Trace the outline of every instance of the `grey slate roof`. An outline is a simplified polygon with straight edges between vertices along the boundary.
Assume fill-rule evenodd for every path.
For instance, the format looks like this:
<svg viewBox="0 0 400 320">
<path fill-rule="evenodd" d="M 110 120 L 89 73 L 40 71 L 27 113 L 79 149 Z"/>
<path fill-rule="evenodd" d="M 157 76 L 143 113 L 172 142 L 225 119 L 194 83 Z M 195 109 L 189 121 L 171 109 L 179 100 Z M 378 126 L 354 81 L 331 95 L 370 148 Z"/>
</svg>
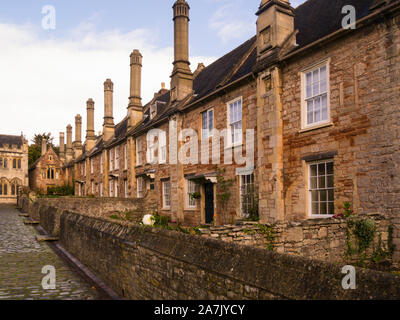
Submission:
<svg viewBox="0 0 400 320">
<path fill-rule="evenodd" d="M 23 140 L 22 136 L 3 135 L 0 135 L 0 147 L 7 147 L 10 145 L 17 145 L 18 148 L 21 148 L 23 144 Z"/>
</svg>

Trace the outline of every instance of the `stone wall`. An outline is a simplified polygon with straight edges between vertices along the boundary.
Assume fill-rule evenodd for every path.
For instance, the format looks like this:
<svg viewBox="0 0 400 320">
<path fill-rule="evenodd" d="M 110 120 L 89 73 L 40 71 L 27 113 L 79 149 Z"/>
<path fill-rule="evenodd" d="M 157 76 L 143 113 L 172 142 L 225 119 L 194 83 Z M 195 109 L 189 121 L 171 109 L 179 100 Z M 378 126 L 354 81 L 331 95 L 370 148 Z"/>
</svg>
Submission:
<svg viewBox="0 0 400 320">
<path fill-rule="evenodd" d="M 279 224 L 271 227 L 254 222 L 241 222 L 236 225 L 229 225 L 207 229 L 200 229 L 204 236 L 222 240 L 226 242 L 232 242 L 276 251 L 280 253 L 284 253 L 332 262 L 342 262 L 355 259 L 347 256 L 346 257 L 347 247 L 347 223 L 345 219 L 332 219 L 313 219 L 295 223 Z M 367 257 L 370 258 L 381 243 L 383 249 L 388 250 L 389 230 L 390 222 L 380 215 L 375 214 L 357 216 L 355 219 L 372 219 L 375 223 L 376 231 L 374 240 L 370 248 L 367 252 Z M 354 245 L 354 235 L 349 238 Z"/>
<path fill-rule="evenodd" d="M 48 198 L 38 198 L 32 193 L 24 193 L 20 195 L 18 206 L 23 212 L 29 213 L 32 218 L 39 221 L 40 215 L 40 208 L 44 206 L 51 206 L 63 210 L 67 210 L 98 218 L 110 218 L 110 216 L 127 213 L 127 212 L 131 213 L 132 222 L 140 222 L 145 214 L 153 213 L 157 208 L 157 204 L 156 199 L 157 195 L 153 192 L 148 192 L 146 198 L 140 199 L 105 198 L 66 197 Z"/>
<path fill-rule="evenodd" d="M 341 271 L 342 266 L 269 251 L 264 249 L 249 247 L 161 229 L 114 223 L 73 213 L 64 212 L 61 216 L 60 233 L 60 241 L 64 248 L 77 258 L 122 296 L 129 299 L 273 299 L 400 299 L 400 277 L 391 274 L 361 269 L 357 269 L 357 290 L 343 290 L 341 284 L 343 275 Z"/>
</svg>

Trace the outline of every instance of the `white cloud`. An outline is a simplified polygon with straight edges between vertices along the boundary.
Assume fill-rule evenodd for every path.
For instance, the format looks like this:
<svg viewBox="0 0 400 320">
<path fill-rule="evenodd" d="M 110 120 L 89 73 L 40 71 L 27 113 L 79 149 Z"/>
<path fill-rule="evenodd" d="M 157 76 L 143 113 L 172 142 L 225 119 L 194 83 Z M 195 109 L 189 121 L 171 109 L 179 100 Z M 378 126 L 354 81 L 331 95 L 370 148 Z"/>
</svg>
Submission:
<svg viewBox="0 0 400 320">
<path fill-rule="evenodd" d="M 144 103 L 153 97 L 154 92 L 159 90 L 161 82 L 165 82 L 168 86 L 172 69 L 173 47 L 160 48 L 153 39 L 156 38 L 151 30 L 139 29 L 124 33 L 117 30 L 106 32 L 96 32 L 94 23 L 89 20 L 71 32 L 69 36 L 61 40 L 51 36 L 43 37 L 43 31 L 32 25 L 18 25 L 0 24 L 0 42 L 2 46 L 0 53 L 0 93 L 1 103 L 0 134 L 18 134 L 22 131 L 30 140 L 34 133 L 51 132 L 58 142 L 58 135 L 69 123 L 74 126 L 74 116 L 79 113 L 83 118 L 83 138 L 86 133 L 86 100 L 92 97 L 95 101 L 95 132 L 101 131 L 104 108 L 103 83 L 107 77 L 114 81 L 114 122 L 119 122 L 126 114 L 129 92 L 129 55 L 133 49 L 139 49 L 143 56 L 142 94 Z M 215 59 L 208 57 L 191 57 L 192 67 L 196 67 L 198 62 L 210 63 Z"/>
<path fill-rule="evenodd" d="M 215 11 L 209 22 L 209 27 L 217 32 L 217 34 L 221 41 L 225 44 L 232 40 L 240 39 L 247 35 L 254 34 L 255 30 L 254 21 L 249 21 L 240 15 L 240 2 L 231 2 L 226 4 L 225 4 Z"/>
</svg>

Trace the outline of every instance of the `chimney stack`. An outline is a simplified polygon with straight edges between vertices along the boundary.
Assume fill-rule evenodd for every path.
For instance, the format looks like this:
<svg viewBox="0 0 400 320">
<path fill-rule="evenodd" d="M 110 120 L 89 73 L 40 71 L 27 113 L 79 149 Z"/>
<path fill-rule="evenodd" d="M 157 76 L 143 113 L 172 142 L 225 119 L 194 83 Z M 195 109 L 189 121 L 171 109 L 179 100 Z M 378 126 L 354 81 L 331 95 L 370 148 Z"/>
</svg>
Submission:
<svg viewBox="0 0 400 320">
<path fill-rule="evenodd" d="M 47 150 L 47 141 L 43 138 L 42 137 L 41 146 L 41 155 L 44 156 L 46 154 Z"/>
<path fill-rule="evenodd" d="M 104 141 L 108 141 L 114 138 L 115 130 L 113 114 L 113 87 L 114 85 L 111 79 L 107 79 L 104 83 L 104 116 L 103 133 L 103 137 Z"/>
<path fill-rule="evenodd" d="M 281 46 L 288 37 L 294 33 L 294 10 L 289 0 L 262 0 L 259 9 L 256 14 L 258 16 L 257 21 L 257 45 L 258 59 L 259 61 L 271 54 L 275 48 Z"/>
<path fill-rule="evenodd" d="M 60 159 L 64 164 L 65 160 L 65 142 L 64 137 L 65 139 L 64 132 L 60 132 L 59 137 L 60 141 L 59 142 L 59 153 Z"/>
<path fill-rule="evenodd" d="M 73 160 L 73 155 L 72 136 L 72 126 L 70 125 L 68 125 L 66 129 L 67 133 L 67 137 L 66 152 L 66 162 L 68 163 Z"/>
<path fill-rule="evenodd" d="M 82 117 L 78 114 L 75 118 L 75 140 L 73 144 L 74 154 L 75 159 L 77 159 L 82 153 L 82 141 L 81 137 L 82 133 Z"/>
<path fill-rule="evenodd" d="M 143 116 L 143 111 L 141 99 L 141 84 L 142 62 L 142 56 L 139 50 L 135 50 L 131 53 L 130 58 L 131 75 L 130 80 L 130 93 L 128 109 L 128 114 L 129 118 L 128 127 L 130 129 L 134 127 L 142 120 Z"/>
<path fill-rule="evenodd" d="M 173 102 L 177 100 L 180 101 L 193 92 L 193 75 L 190 69 L 189 54 L 189 12 L 190 8 L 188 4 L 185 0 L 177 0 L 173 7 L 174 19 L 174 60 L 173 64 L 174 66 L 171 78 L 171 101 Z"/>
<path fill-rule="evenodd" d="M 96 140 L 94 126 L 94 101 L 90 98 L 87 102 L 87 126 L 86 143 L 86 147 L 88 151 L 92 150 L 94 148 Z"/>
</svg>

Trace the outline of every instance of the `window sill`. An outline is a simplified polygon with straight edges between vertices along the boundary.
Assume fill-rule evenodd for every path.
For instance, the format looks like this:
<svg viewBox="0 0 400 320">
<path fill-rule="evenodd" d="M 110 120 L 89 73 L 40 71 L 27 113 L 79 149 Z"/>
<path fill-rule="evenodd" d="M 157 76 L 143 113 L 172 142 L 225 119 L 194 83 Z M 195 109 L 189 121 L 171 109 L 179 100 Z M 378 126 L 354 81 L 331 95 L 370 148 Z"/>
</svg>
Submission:
<svg viewBox="0 0 400 320">
<path fill-rule="evenodd" d="M 198 210 L 197 207 L 195 208 L 185 208 L 184 211 L 197 211 Z"/>
<path fill-rule="evenodd" d="M 163 211 L 169 211 L 172 209 L 170 207 L 166 207 L 161 209 Z"/>
<path fill-rule="evenodd" d="M 316 130 L 319 129 L 333 126 L 333 123 L 331 122 L 327 122 L 329 123 L 324 123 L 313 126 L 307 127 L 300 130 L 299 133 L 303 133 Z"/>
<path fill-rule="evenodd" d="M 335 215 L 312 215 L 307 219 L 311 220 L 320 219 L 328 219 L 333 217 Z"/>
</svg>

